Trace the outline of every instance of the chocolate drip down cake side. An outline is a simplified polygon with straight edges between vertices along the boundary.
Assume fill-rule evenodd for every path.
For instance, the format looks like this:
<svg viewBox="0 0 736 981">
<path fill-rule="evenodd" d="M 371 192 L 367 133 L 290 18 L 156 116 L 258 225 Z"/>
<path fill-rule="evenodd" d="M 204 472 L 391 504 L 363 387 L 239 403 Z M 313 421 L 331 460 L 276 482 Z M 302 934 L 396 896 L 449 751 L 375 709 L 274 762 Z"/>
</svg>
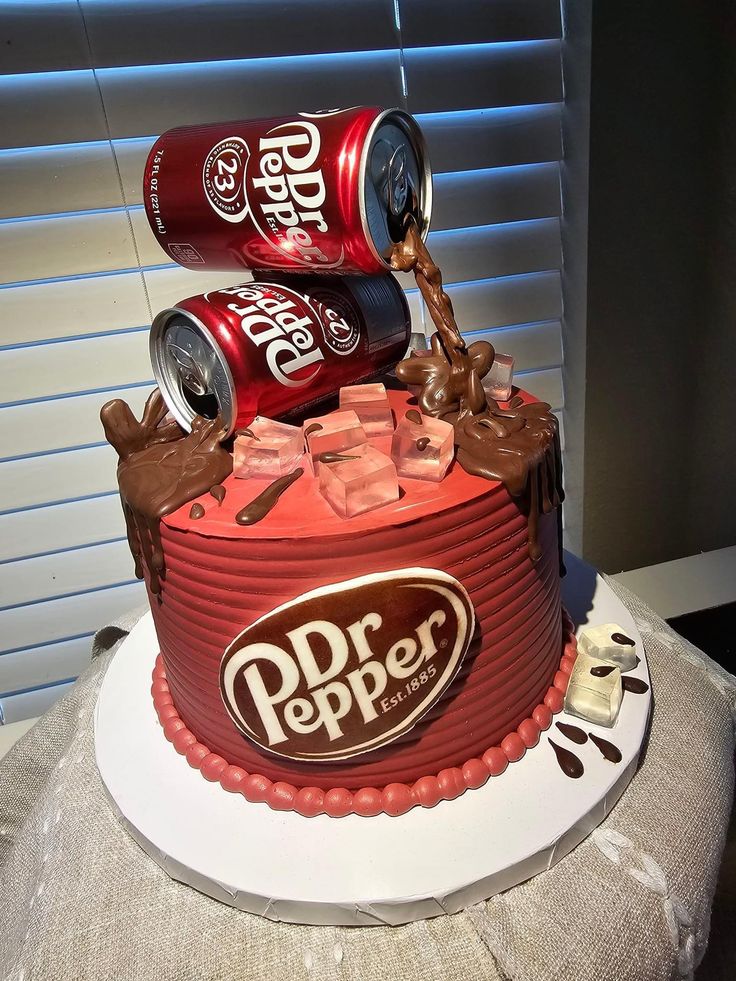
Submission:
<svg viewBox="0 0 736 981">
<path fill-rule="evenodd" d="M 512 362 L 485 341 L 465 344 L 439 271 L 424 245 L 431 211 L 431 178 L 421 132 L 404 112 L 364 108 L 170 131 L 153 146 L 146 169 L 145 201 L 151 226 L 169 257 L 197 269 L 254 269 L 252 282 L 185 300 L 155 317 L 150 338 L 158 385 L 139 423 L 120 399 L 102 408 L 104 431 L 117 451 L 120 492 L 137 575 L 145 579 L 160 650 L 153 672 L 152 695 L 164 737 L 172 743 L 172 765 L 190 766 L 243 798 L 242 806 L 293 810 L 304 816 L 397 815 L 471 792 L 493 778 L 501 795 L 505 769 L 547 739 L 549 762 L 572 781 L 583 775 L 575 726 L 550 728 L 563 708 L 591 725 L 614 728 L 633 649 L 618 624 L 607 624 L 579 656 L 573 627 L 561 604 L 561 534 L 562 472 L 557 422 L 548 405 L 512 385 Z M 427 349 L 413 342 L 409 310 L 400 284 L 418 285 L 435 329 Z M 614 732 L 594 743 L 613 766 L 617 755 Z"/>
</svg>

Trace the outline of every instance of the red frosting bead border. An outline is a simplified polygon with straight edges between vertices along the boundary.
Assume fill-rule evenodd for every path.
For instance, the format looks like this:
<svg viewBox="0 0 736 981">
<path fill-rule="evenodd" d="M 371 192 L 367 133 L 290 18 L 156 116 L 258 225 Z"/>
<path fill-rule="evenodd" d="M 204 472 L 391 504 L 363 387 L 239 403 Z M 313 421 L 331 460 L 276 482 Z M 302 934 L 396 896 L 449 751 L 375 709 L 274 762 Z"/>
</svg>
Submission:
<svg viewBox="0 0 736 981">
<path fill-rule="evenodd" d="M 447 768 L 434 775 L 423 776 L 412 784 L 390 783 L 382 789 L 368 787 L 352 792 L 342 787 L 325 791 L 317 787 L 297 787 L 282 781 L 273 782 L 261 774 L 248 773 L 241 767 L 232 765 L 198 741 L 179 716 L 168 687 L 162 656 L 157 656 L 153 672 L 151 692 L 155 709 L 166 738 L 208 782 L 218 782 L 228 792 L 242 794 L 250 803 L 265 803 L 274 810 L 293 810 L 308 818 L 323 813 L 331 817 L 342 817 L 351 813 L 367 817 L 383 813 L 393 816 L 404 814 L 416 806 L 433 807 L 441 800 L 452 800 L 469 789 L 480 788 L 491 777 L 501 775 L 509 764 L 522 758 L 526 751 L 538 743 L 541 732 L 550 727 L 553 715 L 562 711 L 566 688 L 577 654 L 577 644 L 572 622 L 563 611 L 563 654 L 552 684 L 540 705 L 496 746 L 490 748 L 479 758 L 470 759 L 460 767 Z"/>
</svg>

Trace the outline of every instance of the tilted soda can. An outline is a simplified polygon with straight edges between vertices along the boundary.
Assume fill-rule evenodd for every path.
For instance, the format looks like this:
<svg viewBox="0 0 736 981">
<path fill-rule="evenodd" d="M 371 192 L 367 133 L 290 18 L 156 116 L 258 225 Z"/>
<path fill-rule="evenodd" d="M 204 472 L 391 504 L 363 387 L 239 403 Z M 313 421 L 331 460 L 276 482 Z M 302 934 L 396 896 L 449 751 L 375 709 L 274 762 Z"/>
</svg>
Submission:
<svg viewBox="0 0 736 981">
<path fill-rule="evenodd" d="M 279 118 L 201 125 L 170 130 L 158 139 L 149 153 L 144 176 L 144 201 L 149 222 L 157 240 L 170 257 L 187 268 L 220 270 L 277 268 L 294 272 L 377 273 L 389 270 L 392 245 L 403 239 L 406 216 L 413 215 L 424 238 L 429 227 L 432 194 L 431 173 L 421 129 L 410 115 L 398 109 L 360 107 Z"/>
<path fill-rule="evenodd" d="M 280 418 L 291 416 L 337 393 L 341 386 L 364 381 L 390 369 L 406 354 L 412 324 L 405 295 L 393 276 L 299 277 L 275 274 L 238 286 L 191 297 L 155 316 L 150 335 L 151 360 L 158 385 L 175 419 L 188 430 L 195 413 L 212 419 L 220 413 L 229 433 L 250 423 L 256 415 Z"/>
</svg>

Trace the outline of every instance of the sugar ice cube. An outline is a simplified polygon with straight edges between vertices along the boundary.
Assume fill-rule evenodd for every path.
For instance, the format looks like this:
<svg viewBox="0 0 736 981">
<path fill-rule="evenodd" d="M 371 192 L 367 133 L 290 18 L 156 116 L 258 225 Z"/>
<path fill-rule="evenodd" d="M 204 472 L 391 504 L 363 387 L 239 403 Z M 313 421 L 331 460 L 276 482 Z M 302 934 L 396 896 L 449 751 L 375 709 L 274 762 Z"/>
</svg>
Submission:
<svg viewBox="0 0 736 981">
<path fill-rule="evenodd" d="M 234 441 L 233 472 L 236 477 L 274 478 L 286 475 L 294 470 L 304 453 L 304 438 L 301 428 L 281 423 L 258 415 L 245 429 L 239 431 Z"/>
<path fill-rule="evenodd" d="M 607 727 L 613 727 L 621 705 L 623 693 L 620 668 L 579 651 L 569 680 L 564 705 L 566 712 L 595 724 Z"/>
<path fill-rule="evenodd" d="M 343 454 L 326 453 L 319 462 L 319 486 L 321 492 L 336 513 L 346 519 L 381 507 L 399 499 L 399 490 L 396 469 L 390 458 L 366 442 L 361 445 L 345 450 Z M 344 458 L 330 461 L 331 456 Z"/>
<path fill-rule="evenodd" d="M 496 401 L 507 401 L 511 395 L 513 376 L 514 359 L 507 355 L 496 353 L 491 368 L 483 380 L 483 385 L 487 394 Z"/>
<path fill-rule="evenodd" d="M 633 670 L 639 662 L 634 641 L 629 637 L 621 626 L 615 623 L 609 623 L 594 627 L 589 627 L 582 631 L 578 641 L 578 649 L 591 656 L 618 666 L 622 672 Z"/>
<path fill-rule="evenodd" d="M 320 417 L 310 418 L 304 422 L 303 429 L 308 451 L 315 463 L 320 454 L 327 452 L 339 452 L 359 445 L 367 441 L 366 434 L 356 413 L 352 410 L 332 412 Z"/>
<path fill-rule="evenodd" d="M 393 432 L 393 418 L 385 386 L 381 383 L 373 383 L 348 386 L 340 388 L 340 409 L 355 411 L 368 437 L 387 435 Z"/>
<path fill-rule="evenodd" d="M 410 410 L 399 422 L 393 435 L 391 455 L 400 476 L 439 482 L 443 479 L 453 459 L 454 453 L 454 430 L 450 424 L 432 417 L 423 415 L 416 410 Z"/>
</svg>

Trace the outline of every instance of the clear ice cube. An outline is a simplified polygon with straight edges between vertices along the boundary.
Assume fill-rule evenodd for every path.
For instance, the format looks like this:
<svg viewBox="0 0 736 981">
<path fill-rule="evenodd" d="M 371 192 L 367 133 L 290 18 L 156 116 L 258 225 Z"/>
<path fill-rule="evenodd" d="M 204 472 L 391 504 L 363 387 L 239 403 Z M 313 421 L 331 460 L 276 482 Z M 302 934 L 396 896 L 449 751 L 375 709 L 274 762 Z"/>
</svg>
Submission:
<svg viewBox="0 0 736 981">
<path fill-rule="evenodd" d="M 339 516 L 349 518 L 384 506 L 399 499 L 399 490 L 396 469 L 390 458 L 369 444 L 365 443 L 347 450 L 342 454 L 346 459 L 333 462 L 319 462 L 319 485 L 321 493 Z"/>
<path fill-rule="evenodd" d="M 629 637 L 624 628 L 615 623 L 609 623 L 598 626 L 590 627 L 583 630 L 578 640 L 578 648 L 588 655 L 618 666 L 622 672 L 633 670 L 639 662 L 634 641 Z"/>
<path fill-rule="evenodd" d="M 566 712 L 595 724 L 611 728 L 614 724 L 619 712 L 623 694 L 620 668 L 579 651 L 570 677 L 565 697 L 564 707 Z"/>
<path fill-rule="evenodd" d="M 507 355 L 496 353 L 491 368 L 483 380 L 483 385 L 487 394 L 496 401 L 507 401 L 511 396 L 513 377 L 514 358 Z"/>
<path fill-rule="evenodd" d="M 304 438 L 301 428 L 281 423 L 258 415 L 246 428 L 239 431 L 235 438 L 233 451 L 233 472 L 235 477 L 246 478 L 273 478 L 283 476 L 293 471 L 300 461 L 304 452 Z"/>
<path fill-rule="evenodd" d="M 453 459 L 454 453 L 454 430 L 450 424 L 432 417 L 421 415 L 417 410 L 413 410 L 399 421 L 393 436 L 391 455 L 400 476 L 439 482 L 443 479 Z M 419 416 L 421 421 L 416 420 L 415 416 Z"/>
<path fill-rule="evenodd" d="M 381 383 L 373 383 L 341 387 L 339 396 L 341 410 L 352 410 L 356 412 L 365 432 L 368 437 L 388 435 L 393 432 L 393 418 L 385 386 Z"/>
<path fill-rule="evenodd" d="M 339 452 L 359 445 L 366 442 L 367 436 L 355 411 L 351 410 L 342 411 L 338 410 L 319 417 L 308 419 L 303 423 L 303 430 L 309 452 L 314 463 L 320 454 L 327 452 Z"/>
</svg>

